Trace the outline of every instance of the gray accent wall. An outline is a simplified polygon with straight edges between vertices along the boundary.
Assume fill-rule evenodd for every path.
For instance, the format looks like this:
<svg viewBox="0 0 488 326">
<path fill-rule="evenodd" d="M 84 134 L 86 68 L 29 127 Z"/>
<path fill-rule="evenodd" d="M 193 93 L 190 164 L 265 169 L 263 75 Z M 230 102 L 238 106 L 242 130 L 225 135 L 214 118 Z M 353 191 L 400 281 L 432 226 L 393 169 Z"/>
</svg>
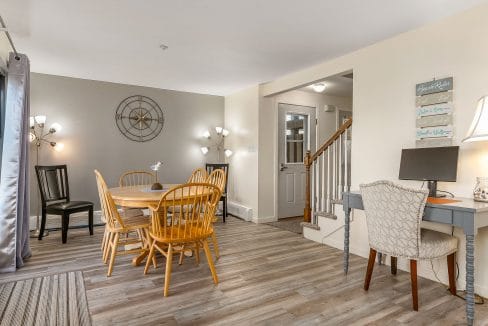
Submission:
<svg viewBox="0 0 488 326">
<path fill-rule="evenodd" d="M 206 161 L 217 162 L 217 154 L 212 150 L 206 157 L 200 152 L 202 131 L 224 124 L 224 97 L 111 83 L 33 73 L 31 73 L 31 115 L 43 114 L 47 116 L 47 126 L 58 121 L 64 129 L 52 138 L 65 144 L 64 151 L 59 153 L 44 145 L 41 152 L 40 164 L 67 164 L 72 200 L 91 200 L 99 208 L 99 202 L 93 169 L 98 169 L 105 178 L 109 186 L 116 186 L 120 175 L 125 171 L 137 169 L 147 170 L 151 164 L 158 160 L 164 162 L 159 176 L 162 183 L 180 183 L 185 182 L 193 169 L 204 165 Z M 125 138 L 118 129 L 115 122 L 115 110 L 121 101 L 130 95 L 145 95 L 155 100 L 164 111 L 165 119 L 164 128 L 158 137 L 148 142 L 138 143 Z M 31 159 L 32 171 L 31 186 L 31 215 L 35 215 L 37 183 L 33 166 L 35 161 L 35 150 L 32 146 Z"/>
</svg>

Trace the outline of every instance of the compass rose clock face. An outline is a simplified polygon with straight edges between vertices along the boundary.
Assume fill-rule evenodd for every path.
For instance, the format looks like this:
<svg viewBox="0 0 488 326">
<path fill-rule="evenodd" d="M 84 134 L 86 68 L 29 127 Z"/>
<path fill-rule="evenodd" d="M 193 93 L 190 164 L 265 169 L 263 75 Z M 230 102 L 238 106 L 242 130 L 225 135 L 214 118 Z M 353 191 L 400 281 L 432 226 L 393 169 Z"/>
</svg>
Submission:
<svg viewBox="0 0 488 326">
<path fill-rule="evenodd" d="M 139 95 L 135 95 L 125 99 L 118 105 L 115 116 L 117 127 L 124 136 L 133 141 L 140 142 L 145 142 L 153 139 L 159 135 L 163 128 L 164 122 L 164 118 L 163 111 L 155 101 L 148 97 Z"/>
</svg>

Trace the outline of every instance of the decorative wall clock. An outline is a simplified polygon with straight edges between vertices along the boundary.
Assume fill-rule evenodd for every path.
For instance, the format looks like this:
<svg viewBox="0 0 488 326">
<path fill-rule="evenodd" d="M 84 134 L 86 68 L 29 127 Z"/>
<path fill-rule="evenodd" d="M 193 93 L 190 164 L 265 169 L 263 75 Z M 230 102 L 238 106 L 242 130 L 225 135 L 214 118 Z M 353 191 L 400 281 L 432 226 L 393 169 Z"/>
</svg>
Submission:
<svg viewBox="0 0 488 326">
<path fill-rule="evenodd" d="M 134 95 L 125 99 L 118 105 L 115 116 L 117 127 L 124 136 L 133 141 L 140 142 L 145 142 L 153 139 L 159 135 L 163 128 L 164 124 L 164 115 L 162 110 L 158 104 L 155 101 L 148 97 L 140 95 Z"/>
</svg>

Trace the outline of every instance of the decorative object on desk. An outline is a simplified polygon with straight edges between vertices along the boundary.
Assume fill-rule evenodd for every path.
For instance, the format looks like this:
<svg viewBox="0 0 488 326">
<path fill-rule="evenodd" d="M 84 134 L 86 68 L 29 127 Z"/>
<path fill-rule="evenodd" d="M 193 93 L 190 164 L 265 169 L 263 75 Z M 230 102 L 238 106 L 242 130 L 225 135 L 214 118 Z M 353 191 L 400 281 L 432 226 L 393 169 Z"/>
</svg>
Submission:
<svg viewBox="0 0 488 326">
<path fill-rule="evenodd" d="M 202 154 L 207 155 L 209 151 L 213 148 L 217 151 L 218 159 L 219 163 L 221 160 L 221 152 L 223 151 L 226 157 L 232 156 L 233 152 L 229 149 L 224 147 L 224 138 L 229 135 L 229 131 L 222 127 L 215 127 L 215 131 L 216 135 L 213 139 L 211 132 L 207 129 L 202 135 L 206 142 L 201 148 Z"/>
<path fill-rule="evenodd" d="M 422 83 L 416 85 L 416 147 L 431 147 L 448 146 L 452 145 L 453 130 L 452 125 L 452 114 L 453 108 L 452 104 L 453 98 L 453 77 L 446 78 Z"/>
<path fill-rule="evenodd" d="M 64 144 L 60 142 L 54 142 L 51 137 L 56 133 L 62 131 L 62 126 L 58 123 L 53 123 L 49 128 L 47 132 L 45 132 L 45 129 L 47 118 L 45 115 L 37 115 L 29 118 L 30 124 L 30 128 L 29 139 L 32 145 L 35 146 L 36 154 L 36 165 L 39 165 L 39 155 L 42 144 L 48 144 L 55 150 L 59 152 L 64 149 Z M 36 229 L 31 231 L 30 238 L 38 238 L 40 230 L 40 194 L 38 190 L 37 194 L 38 200 L 38 204 L 36 210 Z M 49 231 L 45 231 L 43 236 L 47 236 Z"/>
<path fill-rule="evenodd" d="M 488 177 L 477 177 L 476 180 L 476 184 L 473 192 L 474 198 L 475 202 L 476 201 L 488 202 Z"/>
<path fill-rule="evenodd" d="M 124 99 L 119 105 L 116 110 L 115 118 L 117 126 L 121 133 L 130 140 L 138 142 L 145 142 L 153 139 L 161 133 L 164 125 L 164 115 L 162 110 L 158 104 L 155 101 L 148 97 L 140 95 L 135 95 Z"/>
<path fill-rule="evenodd" d="M 156 182 L 152 184 L 151 189 L 152 190 L 162 190 L 163 188 L 163 186 L 158 181 L 158 171 L 162 165 L 162 163 L 160 160 L 153 165 L 150 166 L 151 170 L 152 170 L 155 172 Z"/>
<path fill-rule="evenodd" d="M 483 96 L 478 102 L 474 117 L 466 136 L 463 140 L 463 142 L 488 141 L 488 96 Z M 488 202 L 488 177 L 477 177 L 477 182 L 473 193 L 475 201 L 479 201 Z"/>
</svg>

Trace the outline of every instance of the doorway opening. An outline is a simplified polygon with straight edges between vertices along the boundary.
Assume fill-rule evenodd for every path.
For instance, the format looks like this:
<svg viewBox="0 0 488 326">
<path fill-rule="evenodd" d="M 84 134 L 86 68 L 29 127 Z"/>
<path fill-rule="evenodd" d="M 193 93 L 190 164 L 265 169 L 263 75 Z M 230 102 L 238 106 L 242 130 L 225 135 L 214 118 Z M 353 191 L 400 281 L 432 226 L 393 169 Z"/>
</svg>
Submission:
<svg viewBox="0 0 488 326">
<path fill-rule="evenodd" d="M 275 102 L 277 106 L 277 164 L 276 170 L 277 190 L 277 197 L 276 210 L 278 219 L 288 219 L 292 217 L 303 216 L 306 197 L 306 177 L 304 160 L 307 150 L 313 155 L 323 144 L 327 142 L 348 118 L 352 118 L 353 100 L 353 74 L 351 70 L 343 73 L 322 79 L 275 96 Z M 338 158 L 338 164 L 343 166 L 338 168 L 340 176 L 334 175 L 335 180 L 327 179 L 331 183 L 341 180 L 350 184 L 350 153 L 352 138 L 351 131 L 347 130 L 345 141 L 337 146 Z M 314 206 L 321 208 L 311 214 L 318 214 L 329 209 L 339 199 L 340 191 L 333 189 L 332 185 L 314 184 L 313 188 L 317 190 L 313 195 L 313 201 L 322 204 Z M 324 168 L 316 173 L 324 174 L 333 173 Z"/>
</svg>

